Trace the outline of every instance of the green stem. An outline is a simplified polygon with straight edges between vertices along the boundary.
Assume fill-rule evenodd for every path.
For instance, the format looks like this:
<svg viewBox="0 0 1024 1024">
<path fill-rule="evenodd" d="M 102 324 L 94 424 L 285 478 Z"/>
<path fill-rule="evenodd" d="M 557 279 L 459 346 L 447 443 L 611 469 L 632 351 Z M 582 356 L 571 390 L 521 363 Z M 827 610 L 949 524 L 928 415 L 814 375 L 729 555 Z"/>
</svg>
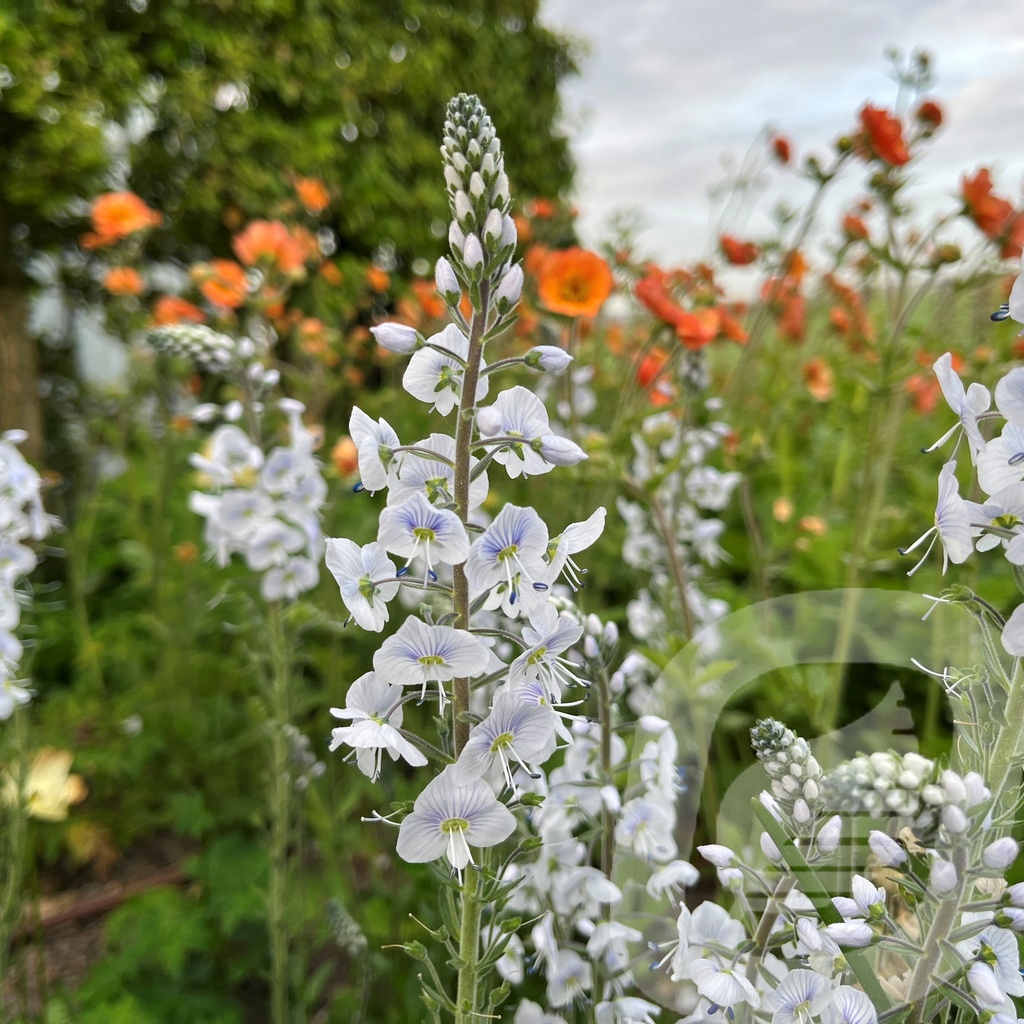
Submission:
<svg viewBox="0 0 1024 1024">
<path fill-rule="evenodd" d="M 489 314 L 489 282 L 485 281 L 480 285 L 480 303 L 474 314 L 470 325 L 467 364 L 463 377 L 456 429 L 454 480 L 455 511 L 464 524 L 469 517 L 470 458 L 474 420 L 473 413 L 485 333 Z M 480 874 L 473 864 L 466 867 L 463 888 L 455 1024 L 476 1024 L 480 929 L 483 904 L 479 896 Z M 464 715 L 470 710 L 470 678 L 456 678 L 453 682 L 453 726 L 454 750 L 456 759 L 468 741 L 470 726 Z M 470 597 L 464 562 L 453 567 L 455 627 L 466 630 L 470 628 Z"/>
<path fill-rule="evenodd" d="M 0 808 L 0 820 L 4 824 L 0 836 L 0 865 L 2 872 L 0 890 L 0 982 L 7 977 L 13 936 L 19 920 L 23 891 L 22 881 L 24 877 L 27 829 L 27 816 L 23 797 L 26 772 L 27 739 L 26 718 L 24 711 L 16 710 L 9 726 L 12 740 L 6 752 L 9 757 L 7 761 L 15 774 L 17 799 L 13 804 Z"/>
<path fill-rule="evenodd" d="M 271 1024 L 290 1024 L 289 961 L 289 942 L 286 899 L 288 879 L 288 852 L 291 810 L 290 805 L 291 787 L 288 766 L 289 759 L 288 740 L 285 729 L 290 720 L 289 693 L 289 668 L 281 609 L 275 602 L 268 609 L 270 660 L 267 725 L 270 730 L 271 756 L 268 802 L 270 837 L 270 868 L 268 899 L 268 922 L 271 962 Z"/>
</svg>

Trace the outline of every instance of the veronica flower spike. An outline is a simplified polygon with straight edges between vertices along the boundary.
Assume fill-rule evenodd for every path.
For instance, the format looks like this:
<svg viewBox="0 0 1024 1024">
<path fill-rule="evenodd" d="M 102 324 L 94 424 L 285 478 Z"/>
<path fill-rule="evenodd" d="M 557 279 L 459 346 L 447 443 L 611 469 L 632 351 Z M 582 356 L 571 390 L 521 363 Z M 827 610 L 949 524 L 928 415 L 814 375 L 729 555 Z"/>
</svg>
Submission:
<svg viewBox="0 0 1024 1024">
<path fill-rule="evenodd" d="M 933 368 L 944 396 L 951 409 L 959 418 L 959 422 L 924 451 L 931 452 L 946 442 L 961 426 L 967 439 L 973 465 L 978 454 L 986 446 L 978 425 L 978 415 L 989 410 L 992 399 L 989 390 L 981 384 L 973 383 L 965 390 L 962 382 L 952 366 L 952 355 L 946 352 L 934 363 Z"/>
<path fill-rule="evenodd" d="M 972 531 L 969 512 L 965 503 L 958 493 L 958 484 L 955 474 L 955 460 L 944 464 L 939 476 L 938 499 L 933 526 L 908 548 L 900 549 L 901 554 L 906 555 L 918 548 L 928 537 L 932 538 L 921 560 L 907 573 L 911 576 L 918 570 L 934 546 L 936 540 L 940 540 L 943 550 L 942 573 L 946 571 L 949 561 L 961 565 L 972 553 Z"/>
<path fill-rule="evenodd" d="M 514 606 L 518 596 L 521 578 L 540 590 L 547 590 L 547 583 L 543 582 L 547 567 L 543 559 L 548 547 L 548 534 L 547 527 L 533 508 L 506 505 L 472 546 L 464 569 L 473 594 L 481 595 L 503 581 L 508 585 L 510 603 Z"/>
<path fill-rule="evenodd" d="M 326 543 L 326 564 L 339 585 L 342 598 L 352 617 L 362 628 L 379 633 L 389 618 L 387 604 L 398 592 L 400 583 L 393 579 L 396 575 L 396 567 L 379 543 L 374 542 L 361 547 L 350 540 L 330 538 Z"/>
<path fill-rule="evenodd" d="M 413 766 L 424 766 L 427 762 L 426 756 L 400 733 L 403 717 L 401 699 L 403 691 L 400 686 L 387 683 L 373 672 L 368 672 L 355 681 L 349 689 L 345 708 L 331 708 L 331 714 L 339 718 L 352 720 L 352 725 L 334 728 L 329 749 L 333 751 L 343 743 L 355 748 L 357 765 L 362 773 L 374 781 L 379 777 L 383 750 L 387 750 L 393 760 L 403 759 Z"/>
<path fill-rule="evenodd" d="M 407 572 L 413 559 L 421 557 L 425 565 L 423 583 L 437 580 L 434 563 L 459 564 L 465 560 L 469 552 L 469 540 L 462 522 L 454 512 L 433 506 L 421 492 L 416 492 L 411 498 L 399 505 L 389 506 L 381 512 L 379 520 L 378 542 L 388 551 L 408 559 L 406 566 L 398 572 L 400 576 Z"/>
<path fill-rule="evenodd" d="M 449 766 L 438 777 L 431 781 L 415 800 L 413 811 L 401 823 L 397 846 L 397 854 L 409 863 L 424 863 L 446 857 L 454 870 L 460 873 L 469 863 L 474 863 L 470 847 L 485 848 L 497 845 L 509 837 L 517 826 L 514 816 L 495 796 L 490 787 L 480 779 L 461 786 L 454 777 L 453 767 Z"/>
<path fill-rule="evenodd" d="M 453 777 L 457 783 L 463 785 L 482 778 L 488 781 L 499 772 L 510 789 L 516 790 L 511 767 L 518 763 L 529 775 L 535 775 L 528 763 L 543 763 L 553 753 L 556 743 L 553 717 L 549 709 L 525 702 L 513 694 L 502 694 L 495 699 L 491 712 L 483 721 L 473 727 L 469 739 L 453 769 Z"/>
<path fill-rule="evenodd" d="M 374 656 L 374 669 L 387 679 L 393 679 L 406 686 L 422 685 L 421 700 L 425 698 L 427 683 L 438 681 L 439 699 L 443 711 L 445 700 L 443 682 L 457 678 L 470 678 L 483 672 L 489 663 L 490 650 L 484 643 L 467 631 L 439 625 L 430 626 L 418 618 L 409 617 L 394 635 L 385 640 Z"/>
</svg>

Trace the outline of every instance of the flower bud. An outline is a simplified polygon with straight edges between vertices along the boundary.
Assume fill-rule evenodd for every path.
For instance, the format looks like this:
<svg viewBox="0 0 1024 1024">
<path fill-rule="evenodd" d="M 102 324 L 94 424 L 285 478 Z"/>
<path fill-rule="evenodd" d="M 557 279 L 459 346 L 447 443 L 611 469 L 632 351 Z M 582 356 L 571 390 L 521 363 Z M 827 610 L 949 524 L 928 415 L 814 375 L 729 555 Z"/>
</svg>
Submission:
<svg viewBox="0 0 1024 1024">
<path fill-rule="evenodd" d="M 475 219 L 473 207 L 468 196 L 463 191 L 459 190 L 455 195 L 453 207 L 455 218 L 461 225 L 471 226 Z"/>
<path fill-rule="evenodd" d="M 1019 851 L 1019 845 L 1015 840 L 1007 836 L 996 840 L 985 847 L 982 856 L 985 866 L 993 870 L 1003 871 L 1010 867 L 1016 859 Z"/>
<path fill-rule="evenodd" d="M 823 931 L 835 942 L 841 946 L 856 948 L 861 948 L 870 944 L 874 935 L 873 931 L 867 923 L 863 922 L 848 921 L 848 922 L 827 925 Z"/>
<path fill-rule="evenodd" d="M 483 234 L 484 240 L 491 249 L 498 247 L 501 241 L 502 231 L 502 217 L 500 212 L 496 209 L 492 209 L 487 216 L 483 229 Z"/>
<path fill-rule="evenodd" d="M 518 241 L 518 237 L 516 225 L 514 219 L 510 216 L 506 214 L 502 220 L 502 232 L 501 243 L 502 247 L 509 246 L 515 246 Z"/>
<path fill-rule="evenodd" d="M 940 858 L 933 860 L 930 875 L 930 884 L 935 893 L 941 897 L 952 892 L 957 883 L 957 873 L 955 867 L 952 863 Z"/>
<path fill-rule="evenodd" d="M 573 466 L 588 457 L 582 449 L 569 439 L 553 434 L 546 434 L 531 441 L 531 446 L 545 461 L 558 466 Z"/>
<path fill-rule="evenodd" d="M 244 411 L 241 401 L 236 400 L 232 400 L 223 407 L 222 414 L 223 418 L 229 422 L 236 422 L 241 419 Z"/>
<path fill-rule="evenodd" d="M 602 639 L 604 644 L 610 647 L 618 643 L 619 637 L 619 631 L 615 622 L 607 622 L 604 627 Z"/>
<path fill-rule="evenodd" d="M 463 258 L 466 268 L 471 274 L 475 274 L 482 267 L 483 261 L 483 250 L 479 239 L 475 234 L 471 233 L 466 236 L 465 243 L 463 249 Z"/>
<path fill-rule="evenodd" d="M 493 406 L 487 406 L 478 410 L 476 418 L 478 429 L 482 437 L 494 437 L 504 432 L 504 421 L 498 409 Z"/>
<path fill-rule="evenodd" d="M 263 386 L 266 388 L 273 388 L 280 382 L 280 372 L 275 368 L 266 369 L 263 375 Z"/>
<path fill-rule="evenodd" d="M 612 815 L 617 814 L 621 807 L 621 797 L 617 788 L 612 785 L 608 785 L 601 788 L 600 793 L 602 804 Z"/>
<path fill-rule="evenodd" d="M 492 205 L 504 207 L 509 198 L 509 182 L 506 174 L 503 172 L 497 176 L 491 195 Z"/>
<path fill-rule="evenodd" d="M 584 655 L 588 660 L 595 661 L 599 658 L 600 651 L 597 642 L 593 636 L 587 634 L 584 638 L 583 650 Z"/>
<path fill-rule="evenodd" d="M 203 403 L 198 405 L 192 410 L 191 417 L 195 423 L 208 423 L 215 419 L 220 411 L 220 407 L 214 403 Z"/>
<path fill-rule="evenodd" d="M 438 293 L 450 306 L 460 301 L 462 292 L 460 284 L 450 263 L 446 258 L 440 257 L 435 266 L 435 286 Z"/>
<path fill-rule="evenodd" d="M 988 964 L 975 961 L 967 971 L 967 981 L 973 993 L 980 1002 L 990 1007 L 1001 1008 L 1006 1002 L 1006 994 L 994 971 Z"/>
<path fill-rule="evenodd" d="M 730 867 L 737 862 L 736 854 L 728 847 L 718 844 L 710 844 L 697 847 L 702 857 L 714 866 L 721 869 Z"/>
<path fill-rule="evenodd" d="M 409 354 L 422 346 L 422 338 L 415 328 L 396 322 L 389 321 L 370 328 L 371 332 L 380 346 L 388 351 L 401 355 Z"/>
<path fill-rule="evenodd" d="M 868 839 L 869 847 L 882 864 L 888 867 L 897 867 L 907 859 L 906 853 L 902 846 L 883 832 L 876 830 L 871 830 Z"/>
<path fill-rule="evenodd" d="M 811 817 L 810 809 L 806 801 L 801 796 L 794 801 L 792 815 L 795 822 L 802 825 L 810 821 Z"/>
<path fill-rule="evenodd" d="M 524 357 L 525 364 L 530 368 L 548 372 L 559 372 L 567 368 L 574 358 L 561 348 L 556 346 L 543 345 L 531 348 Z"/>
<path fill-rule="evenodd" d="M 463 184 L 460 175 L 452 165 L 446 164 L 444 168 L 444 176 L 446 185 L 454 191 L 460 190 Z"/>
<path fill-rule="evenodd" d="M 652 715 L 642 715 L 637 722 L 637 726 L 642 730 L 653 735 L 659 735 L 669 728 L 669 724 L 665 719 Z"/>
<path fill-rule="evenodd" d="M 1009 886 L 1005 893 L 1003 898 L 1005 902 L 1014 907 L 1020 908 L 1024 909 L 1024 882 L 1020 882 Z"/>
<path fill-rule="evenodd" d="M 941 782 L 946 795 L 951 802 L 957 804 L 966 804 L 967 800 L 967 790 L 963 780 L 956 773 L 949 769 L 942 771 Z"/>
<path fill-rule="evenodd" d="M 767 859 L 771 862 L 777 864 L 783 860 L 781 852 L 776 844 L 769 834 L 765 832 L 761 834 L 760 841 L 761 850 Z"/>
<path fill-rule="evenodd" d="M 842 828 L 842 821 L 840 815 L 834 815 L 826 821 L 819 831 L 816 840 L 818 851 L 825 856 L 832 854 L 838 847 L 841 838 Z"/>
<path fill-rule="evenodd" d="M 477 201 L 481 199 L 485 193 L 485 187 L 483 179 L 479 172 L 474 171 L 470 177 L 469 192 L 472 199 Z"/>
<path fill-rule="evenodd" d="M 964 811 L 959 807 L 950 803 L 944 807 L 941 814 L 942 822 L 947 831 L 955 835 L 964 832 L 968 826 L 968 820 Z"/>
<path fill-rule="evenodd" d="M 517 263 L 505 273 L 495 293 L 495 301 L 498 312 L 502 315 L 508 312 L 518 303 L 523 285 L 523 270 Z"/>
<path fill-rule="evenodd" d="M 821 935 L 815 922 L 808 918 L 800 917 L 796 923 L 796 932 L 799 939 L 809 951 L 814 952 L 820 951 L 823 946 Z"/>
<path fill-rule="evenodd" d="M 461 255 L 465 244 L 465 234 L 454 220 L 450 223 L 448 236 L 450 248 L 454 253 Z"/>
</svg>

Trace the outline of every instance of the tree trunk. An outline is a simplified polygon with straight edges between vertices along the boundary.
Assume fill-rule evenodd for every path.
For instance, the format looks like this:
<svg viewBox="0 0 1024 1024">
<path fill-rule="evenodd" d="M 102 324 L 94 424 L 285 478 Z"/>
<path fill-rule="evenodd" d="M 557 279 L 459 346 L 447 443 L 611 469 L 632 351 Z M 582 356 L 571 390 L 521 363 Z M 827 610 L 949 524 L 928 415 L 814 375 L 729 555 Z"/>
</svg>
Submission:
<svg viewBox="0 0 1024 1024">
<path fill-rule="evenodd" d="M 29 433 L 29 440 L 21 446 L 24 454 L 34 461 L 38 461 L 43 451 L 42 417 L 39 390 L 39 366 L 36 340 L 31 337 L 28 328 L 28 291 L 8 283 L 0 287 L 0 432 L 19 427 Z"/>
</svg>

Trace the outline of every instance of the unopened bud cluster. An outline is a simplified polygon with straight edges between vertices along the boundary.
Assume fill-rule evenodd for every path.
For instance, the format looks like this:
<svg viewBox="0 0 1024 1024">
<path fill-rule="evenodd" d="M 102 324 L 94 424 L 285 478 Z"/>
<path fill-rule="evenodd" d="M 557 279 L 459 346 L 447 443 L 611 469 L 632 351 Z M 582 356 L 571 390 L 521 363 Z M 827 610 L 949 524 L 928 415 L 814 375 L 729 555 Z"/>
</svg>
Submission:
<svg viewBox="0 0 1024 1024">
<path fill-rule="evenodd" d="M 451 264 L 443 258 L 438 263 L 435 276 L 438 291 L 452 307 L 461 299 L 460 278 L 476 285 L 485 279 L 496 283 L 495 304 L 499 314 L 508 313 L 518 301 L 523 279 L 520 267 L 506 267 L 514 253 L 517 240 L 515 224 L 510 215 L 511 201 L 500 143 L 491 120 L 477 97 L 460 94 L 449 102 L 441 151 L 445 162 L 444 174 L 452 219 L 449 232 Z"/>
<path fill-rule="evenodd" d="M 201 324 L 167 325 L 150 331 L 147 340 L 153 348 L 170 356 L 189 360 L 208 372 L 218 374 L 226 372 L 231 366 L 236 356 L 236 342 L 230 337 Z"/>
<path fill-rule="evenodd" d="M 823 805 L 821 794 L 822 771 L 807 742 L 786 726 L 774 719 L 759 720 L 751 732 L 751 742 L 755 752 L 771 779 L 771 789 L 779 807 L 790 815 L 797 825 L 805 825 L 818 817 Z"/>
</svg>

